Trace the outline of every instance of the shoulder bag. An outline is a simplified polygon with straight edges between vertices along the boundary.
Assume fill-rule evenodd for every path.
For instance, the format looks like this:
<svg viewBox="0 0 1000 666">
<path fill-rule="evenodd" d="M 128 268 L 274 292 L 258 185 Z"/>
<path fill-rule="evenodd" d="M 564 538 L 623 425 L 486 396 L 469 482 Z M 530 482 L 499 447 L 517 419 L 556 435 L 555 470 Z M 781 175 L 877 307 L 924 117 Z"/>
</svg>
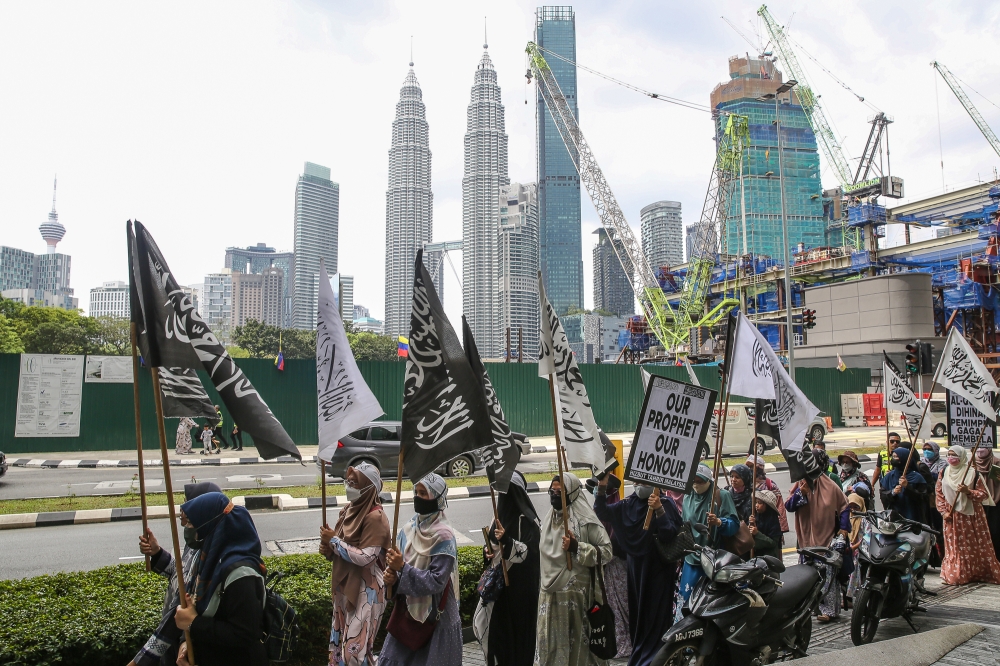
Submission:
<svg viewBox="0 0 1000 666">
<path fill-rule="evenodd" d="M 408 612 L 405 595 L 397 595 L 387 626 L 387 632 L 408 649 L 415 652 L 419 650 L 430 641 L 437 624 L 445 610 L 451 586 L 450 579 L 442 594 L 441 600 L 435 614 L 423 622 L 417 622 Z"/>
<path fill-rule="evenodd" d="M 739 556 L 743 556 L 750 552 L 754 545 L 754 538 L 747 525 L 740 520 L 738 533 L 724 539 L 724 546 L 726 550 Z"/>
<path fill-rule="evenodd" d="M 587 612 L 587 617 L 590 625 L 589 644 L 590 652 L 600 659 L 605 660 L 612 658 L 617 654 L 617 647 L 615 631 L 614 615 L 612 609 L 607 603 L 607 598 L 603 574 L 603 565 L 599 549 L 597 553 L 598 563 L 596 567 L 591 567 L 591 596 L 593 600 L 593 604 Z M 597 569 L 596 577 L 599 581 L 602 594 L 603 605 L 597 602 L 595 594 L 595 568 Z"/>
<path fill-rule="evenodd" d="M 653 534 L 654 543 L 661 558 L 668 563 L 675 563 L 681 561 L 686 556 L 687 552 L 694 549 L 695 542 L 691 526 L 689 521 L 685 521 L 675 537 L 667 543 L 661 541 L 658 534 Z"/>
</svg>

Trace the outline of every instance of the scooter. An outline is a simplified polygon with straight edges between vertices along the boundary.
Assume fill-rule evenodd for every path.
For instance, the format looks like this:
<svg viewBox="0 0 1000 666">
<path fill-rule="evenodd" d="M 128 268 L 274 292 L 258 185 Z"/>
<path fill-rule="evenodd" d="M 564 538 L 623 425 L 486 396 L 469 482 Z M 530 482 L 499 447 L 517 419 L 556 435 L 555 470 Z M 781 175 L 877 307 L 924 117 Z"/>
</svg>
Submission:
<svg viewBox="0 0 1000 666">
<path fill-rule="evenodd" d="M 683 610 L 685 616 L 663 636 L 664 645 L 651 662 L 653 666 L 760 666 L 780 659 L 804 657 L 811 638 L 812 616 L 819 604 L 827 570 L 824 563 L 838 568 L 843 558 L 831 548 L 805 548 L 797 550 L 809 562 L 786 568 L 780 560 L 771 556 L 755 557 L 744 563 L 734 554 L 696 544 L 694 552 L 698 552 L 705 577 L 697 584 Z"/>
<path fill-rule="evenodd" d="M 878 512 L 870 511 L 865 514 L 865 525 L 859 549 L 859 590 L 854 600 L 851 622 L 851 640 L 856 645 L 868 644 L 873 640 L 881 619 L 903 617 L 916 634 L 911 617 L 916 612 L 927 612 L 920 604 L 921 595 L 936 595 L 924 589 L 924 578 L 930 554 L 940 533 L 927 525 L 903 518 L 892 510 Z"/>
</svg>

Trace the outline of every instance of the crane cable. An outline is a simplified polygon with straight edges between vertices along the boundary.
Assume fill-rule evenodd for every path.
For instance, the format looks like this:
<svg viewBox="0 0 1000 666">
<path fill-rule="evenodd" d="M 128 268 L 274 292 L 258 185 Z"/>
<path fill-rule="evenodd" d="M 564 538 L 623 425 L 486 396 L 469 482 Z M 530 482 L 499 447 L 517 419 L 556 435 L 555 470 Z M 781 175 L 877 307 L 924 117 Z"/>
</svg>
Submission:
<svg viewBox="0 0 1000 666">
<path fill-rule="evenodd" d="M 866 98 L 856 92 L 847 84 L 838 77 L 821 63 L 807 50 L 785 30 L 785 35 L 789 40 L 795 44 L 797 48 L 811 60 L 822 70 L 843 88 L 855 96 L 858 100 L 877 113 L 882 112 L 879 108 L 870 102 L 866 101 Z"/>
<path fill-rule="evenodd" d="M 551 56 L 577 68 L 588 72 L 614 83 L 640 93 L 650 98 L 669 103 L 693 110 L 712 113 L 711 106 L 704 105 L 657 93 L 652 92 L 602 73 L 588 67 L 572 61 L 554 52 L 539 46 L 537 48 L 547 56 Z M 723 115 L 728 115 L 724 111 Z"/>
</svg>

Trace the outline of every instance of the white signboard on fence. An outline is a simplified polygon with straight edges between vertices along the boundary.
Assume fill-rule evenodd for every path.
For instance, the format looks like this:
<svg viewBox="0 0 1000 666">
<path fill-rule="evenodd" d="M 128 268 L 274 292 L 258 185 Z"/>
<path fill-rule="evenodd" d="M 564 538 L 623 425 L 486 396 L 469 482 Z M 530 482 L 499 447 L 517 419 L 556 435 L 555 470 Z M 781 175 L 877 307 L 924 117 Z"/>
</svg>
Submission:
<svg viewBox="0 0 1000 666">
<path fill-rule="evenodd" d="M 15 437 L 78 437 L 80 433 L 84 355 L 75 355 L 22 354 L 20 358 L 20 370 L 15 427 Z"/>
<path fill-rule="evenodd" d="M 666 489 L 687 492 L 690 488 L 700 457 L 701 445 L 707 435 L 716 398 L 716 391 L 659 377 L 653 377 L 649 382 L 625 473 L 624 479 Z"/>
<path fill-rule="evenodd" d="M 132 356 L 96 356 L 88 355 L 86 359 L 85 372 L 85 381 L 89 383 L 132 383 Z"/>
</svg>

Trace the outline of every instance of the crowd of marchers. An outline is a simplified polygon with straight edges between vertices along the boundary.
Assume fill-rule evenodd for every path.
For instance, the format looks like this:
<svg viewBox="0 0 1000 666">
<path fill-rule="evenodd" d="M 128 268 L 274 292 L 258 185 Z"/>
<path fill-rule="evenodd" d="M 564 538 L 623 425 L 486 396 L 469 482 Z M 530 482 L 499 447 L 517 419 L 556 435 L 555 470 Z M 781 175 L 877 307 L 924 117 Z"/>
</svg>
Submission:
<svg viewBox="0 0 1000 666">
<path fill-rule="evenodd" d="M 979 582 L 1000 584 L 1000 488 L 993 449 L 952 446 L 944 452 L 933 442 L 924 443 L 918 462 L 906 465 L 911 453 L 898 434 L 889 433 L 871 478 L 862 471 L 857 455 L 848 450 L 832 461 L 820 441 L 802 458 L 805 477 L 792 485 L 785 498 L 756 455 L 720 473 L 701 463 L 686 495 L 637 484 L 626 497 L 618 476 L 582 480 L 570 472 L 554 477 L 548 490 L 549 508 L 540 516 L 528 496 L 525 478 L 515 471 L 507 491 L 498 495 L 495 520 L 485 529 L 484 572 L 477 589 L 481 598 L 472 623 L 487 664 L 504 666 L 604 664 L 612 656 L 637 666 L 654 663 L 669 629 L 685 615 L 688 600 L 706 574 L 698 555 L 700 547 L 730 551 L 743 560 L 769 555 L 780 560 L 792 513 L 797 548 L 828 548 L 843 555 L 824 575 L 816 616 L 818 622 L 835 622 L 856 596 L 864 518 L 879 504 L 904 519 L 934 527 L 943 534 L 930 552 L 930 562 L 947 586 Z M 334 527 L 322 526 L 320 552 L 330 561 L 333 610 L 329 643 L 330 665 L 449 666 L 463 663 L 456 534 L 446 518 L 448 487 L 443 479 L 431 473 L 414 484 L 413 514 L 393 536 L 379 495 L 383 485 L 376 467 L 362 464 L 348 469 L 345 481 L 348 506 L 341 511 Z M 139 543 L 155 571 L 171 578 L 160 625 L 133 660 L 135 666 L 189 663 L 185 631 L 200 665 L 267 665 L 267 655 L 258 639 L 264 593 L 260 542 L 248 511 L 234 504 L 212 483 L 185 486 L 183 570 L 190 603 L 181 608 L 173 560 L 148 530 Z M 603 605 L 613 613 L 612 645 L 595 646 L 591 615 Z M 393 601 L 387 636 L 378 654 L 373 649 L 388 601 Z"/>
</svg>

